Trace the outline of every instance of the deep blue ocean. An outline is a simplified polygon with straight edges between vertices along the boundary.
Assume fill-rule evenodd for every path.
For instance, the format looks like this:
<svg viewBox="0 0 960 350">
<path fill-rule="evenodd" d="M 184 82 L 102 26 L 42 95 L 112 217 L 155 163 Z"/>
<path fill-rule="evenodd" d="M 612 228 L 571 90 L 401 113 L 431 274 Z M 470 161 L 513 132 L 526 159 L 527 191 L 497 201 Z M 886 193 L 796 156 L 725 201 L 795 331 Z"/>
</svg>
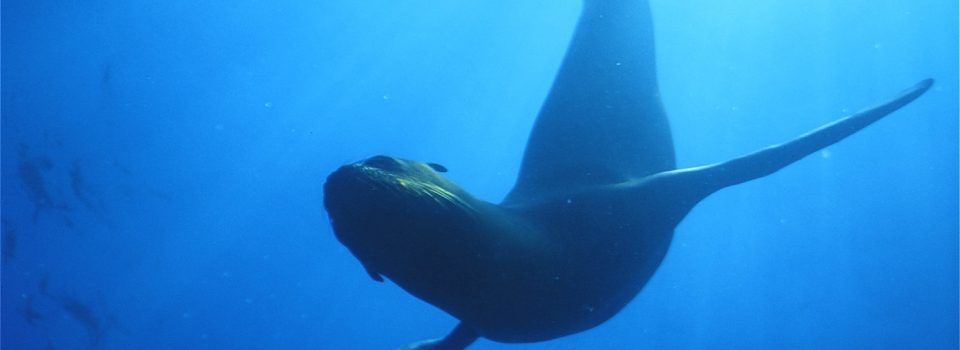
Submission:
<svg viewBox="0 0 960 350">
<path fill-rule="evenodd" d="M 515 181 L 527 135 L 562 59 L 582 5 L 576 0 L 234 1 L 5 0 L 2 9 L 2 349 L 387 349 L 447 333 L 457 320 L 389 283 L 375 283 L 333 234 L 323 204 L 323 179 L 338 166 L 380 153 L 439 163 L 450 169 L 449 177 L 480 198 L 497 203 Z M 925 96 L 873 126 L 771 176 L 720 191 L 701 203 L 680 225 L 665 262 L 644 289 L 618 316 L 592 330 L 544 343 L 513 345 L 480 340 L 470 349 L 958 349 L 958 4 L 956 0 L 893 0 L 679 1 L 653 0 L 660 85 L 681 168 L 721 161 L 788 139 L 891 96 L 925 77 L 938 80 Z"/>
</svg>

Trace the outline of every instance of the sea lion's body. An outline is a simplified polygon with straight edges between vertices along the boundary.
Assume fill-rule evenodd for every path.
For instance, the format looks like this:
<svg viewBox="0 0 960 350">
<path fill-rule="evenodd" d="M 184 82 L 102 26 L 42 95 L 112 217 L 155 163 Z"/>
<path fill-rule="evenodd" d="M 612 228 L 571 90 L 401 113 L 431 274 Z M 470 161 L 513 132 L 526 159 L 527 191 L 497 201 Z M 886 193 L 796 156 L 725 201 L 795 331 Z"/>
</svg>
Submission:
<svg viewBox="0 0 960 350">
<path fill-rule="evenodd" d="M 383 223 L 366 219 L 367 228 L 342 227 L 336 218 L 333 223 L 339 238 L 358 256 L 373 276 L 385 275 L 411 293 L 434 304 L 467 323 L 482 336 L 502 342 L 529 342 L 546 340 L 591 328 L 610 318 L 634 296 L 653 273 L 665 254 L 673 231 L 672 224 L 650 226 L 650 218 L 641 213 L 657 197 L 637 195 L 642 186 L 626 184 L 584 188 L 554 198 L 546 197 L 497 206 L 477 199 L 448 183 L 442 183 L 444 191 L 456 195 L 457 200 L 425 209 L 417 207 Z M 338 177 L 356 176 L 366 165 L 359 163 L 345 167 L 327 182 L 347 187 Z M 452 214 L 438 216 L 433 220 L 422 220 L 422 216 L 450 206 L 458 207 Z M 399 182 L 422 181 L 408 171 L 397 172 Z M 395 162 L 426 171 L 423 163 L 393 158 Z M 367 232 L 389 232 L 393 238 L 364 236 Z M 329 205 L 332 217 L 343 217 L 336 205 Z M 377 193 L 381 204 L 393 206 L 393 201 Z M 328 190 L 328 195 L 336 198 L 336 190 Z"/>
<path fill-rule="evenodd" d="M 696 168 L 675 169 L 672 142 L 666 117 L 660 104 L 653 59 L 652 31 L 648 6 L 642 1 L 586 1 L 574 39 L 555 83 L 533 129 L 516 186 L 500 205 L 477 199 L 438 173 L 446 170 L 431 164 L 382 156 L 343 166 L 329 177 L 325 186 L 325 204 L 336 234 L 377 281 L 384 275 L 412 294 L 457 317 L 462 323 L 446 338 L 409 345 L 413 349 L 463 349 L 480 336 L 503 342 L 536 342 L 579 332 L 601 324 L 622 309 L 649 280 L 666 254 L 676 226 L 697 202 L 719 189 L 770 174 L 803 157 L 852 134 L 919 97 L 933 82 L 926 80 L 885 103 L 824 126 L 791 141 L 724 162 Z"/>
</svg>

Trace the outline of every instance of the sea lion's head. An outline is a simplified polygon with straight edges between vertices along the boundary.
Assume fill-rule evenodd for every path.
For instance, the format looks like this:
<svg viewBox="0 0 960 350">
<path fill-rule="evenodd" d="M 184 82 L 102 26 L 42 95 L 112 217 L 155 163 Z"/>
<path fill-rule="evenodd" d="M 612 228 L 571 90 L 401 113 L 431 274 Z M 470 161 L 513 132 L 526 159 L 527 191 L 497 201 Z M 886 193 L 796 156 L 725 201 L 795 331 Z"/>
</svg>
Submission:
<svg viewBox="0 0 960 350">
<path fill-rule="evenodd" d="M 432 263 L 434 252 L 429 251 L 430 247 L 444 236 L 455 235 L 473 216 L 476 199 L 439 173 L 447 171 L 440 165 L 384 156 L 375 156 L 362 161 L 342 166 L 328 177 L 324 186 L 324 205 L 328 213 L 336 236 L 364 265 L 373 277 L 379 280 L 380 272 L 394 277 L 388 270 L 397 267 Z"/>
</svg>

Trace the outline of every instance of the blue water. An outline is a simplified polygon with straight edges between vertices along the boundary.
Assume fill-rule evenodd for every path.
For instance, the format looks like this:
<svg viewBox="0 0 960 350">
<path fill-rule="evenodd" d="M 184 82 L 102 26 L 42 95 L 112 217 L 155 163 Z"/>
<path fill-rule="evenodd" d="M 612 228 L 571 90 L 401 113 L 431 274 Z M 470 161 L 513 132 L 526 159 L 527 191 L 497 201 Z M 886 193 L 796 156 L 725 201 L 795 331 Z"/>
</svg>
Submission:
<svg viewBox="0 0 960 350">
<path fill-rule="evenodd" d="M 457 321 L 389 283 L 374 283 L 332 233 L 321 203 L 323 178 L 341 164 L 382 153 L 444 164 L 450 177 L 483 199 L 498 202 L 514 182 L 528 131 L 561 59 L 579 11 L 579 1 L 303 1 L 163 2 L 11 0 L 2 2 L 2 349 L 385 349 L 446 333 Z M 924 77 L 938 80 L 927 95 L 869 129 L 769 177 L 721 191 L 704 201 L 681 224 L 664 264 L 638 297 L 616 317 L 594 330 L 545 343 L 512 346 L 481 340 L 471 349 L 954 349 L 958 348 L 958 3 L 950 0 L 653 1 L 661 88 L 682 167 L 719 161 L 779 142 L 890 96 Z"/>
</svg>

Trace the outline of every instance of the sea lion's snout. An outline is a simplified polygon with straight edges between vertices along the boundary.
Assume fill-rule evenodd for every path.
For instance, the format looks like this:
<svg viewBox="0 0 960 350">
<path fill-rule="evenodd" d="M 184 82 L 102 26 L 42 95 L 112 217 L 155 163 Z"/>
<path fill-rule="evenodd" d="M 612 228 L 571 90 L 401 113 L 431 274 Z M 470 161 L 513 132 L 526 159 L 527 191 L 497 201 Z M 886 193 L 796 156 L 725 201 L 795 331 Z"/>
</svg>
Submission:
<svg viewBox="0 0 960 350">
<path fill-rule="evenodd" d="M 470 226 L 475 212 L 471 197 L 438 173 L 446 169 L 438 164 L 427 163 L 384 156 L 374 156 L 363 160 L 342 166 L 328 176 L 324 185 L 324 206 L 328 214 L 336 236 L 360 261 L 375 280 L 382 280 L 381 274 L 393 278 L 397 272 L 390 267 L 418 264 L 424 260 L 432 262 L 437 252 L 423 251 L 435 240 L 462 226 Z"/>
<path fill-rule="evenodd" d="M 407 227 L 414 226 L 410 221 L 435 221 L 435 216 L 454 207 L 469 208 L 459 196 L 460 190 L 437 174 L 438 165 L 379 155 L 360 161 L 342 166 L 328 176 L 324 185 L 324 205 L 339 236 L 348 231 L 358 234 L 361 230 L 363 235 L 381 235 L 383 230 L 393 232 L 396 227 Z"/>
<path fill-rule="evenodd" d="M 381 155 L 377 155 L 360 162 L 360 164 L 364 166 L 376 168 L 388 171 L 396 171 L 402 169 L 402 163 L 395 158 L 387 156 Z"/>
<path fill-rule="evenodd" d="M 388 229 L 397 219 L 396 191 L 389 186 L 392 181 L 386 173 L 378 167 L 364 161 L 343 165 L 328 176 L 324 184 L 324 195 L 323 202 L 337 238 L 359 258 L 372 276 L 378 276 L 369 266 L 370 260 L 376 256 L 382 257 L 386 255 L 383 248 L 388 243 L 390 235 L 396 231 Z"/>
</svg>

